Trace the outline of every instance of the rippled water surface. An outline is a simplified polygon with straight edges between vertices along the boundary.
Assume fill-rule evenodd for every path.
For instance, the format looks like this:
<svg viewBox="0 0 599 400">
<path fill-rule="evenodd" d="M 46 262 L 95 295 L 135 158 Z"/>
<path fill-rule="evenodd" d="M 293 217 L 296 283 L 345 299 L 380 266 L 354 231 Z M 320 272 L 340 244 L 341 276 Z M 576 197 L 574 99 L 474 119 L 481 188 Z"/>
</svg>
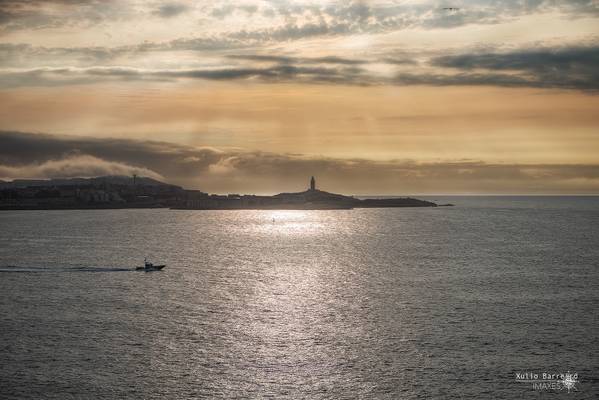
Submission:
<svg viewBox="0 0 599 400">
<path fill-rule="evenodd" d="M 595 398 L 599 392 L 599 198 L 587 197 L 486 197 L 431 198 L 456 204 L 452 208 L 335 210 L 331 211 L 248 211 L 116 210 L 0 212 L 0 398 L 7 398 L 379 398 L 503 398 Z M 514 381 L 517 371 L 564 372 L 578 372 L 577 391 L 534 391 L 530 384 Z M 132 271 L 145 257 L 168 265 L 161 273 Z"/>
</svg>

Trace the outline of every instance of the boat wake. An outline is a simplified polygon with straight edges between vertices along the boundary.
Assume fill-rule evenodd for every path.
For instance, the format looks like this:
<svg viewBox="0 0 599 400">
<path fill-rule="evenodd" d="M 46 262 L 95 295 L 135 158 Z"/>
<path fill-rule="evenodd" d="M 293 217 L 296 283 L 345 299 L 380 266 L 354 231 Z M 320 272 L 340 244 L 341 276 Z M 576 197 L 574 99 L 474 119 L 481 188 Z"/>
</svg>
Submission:
<svg viewBox="0 0 599 400">
<path fill-rule="evenodd" d="M 95 267 L 44 267 L 18 266 L 9 265 L 5 266 L 0 266 L 0 273 L 61 273 L 84 272 L 128 272 L 136 270 L 133 268 Z"/>
</svg>

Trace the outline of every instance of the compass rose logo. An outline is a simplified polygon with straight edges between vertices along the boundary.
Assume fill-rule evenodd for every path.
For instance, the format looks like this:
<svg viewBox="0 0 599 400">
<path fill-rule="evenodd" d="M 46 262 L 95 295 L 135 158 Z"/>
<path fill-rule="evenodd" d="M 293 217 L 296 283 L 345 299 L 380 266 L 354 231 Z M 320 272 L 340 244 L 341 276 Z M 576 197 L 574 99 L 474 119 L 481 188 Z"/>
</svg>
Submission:
<svg viewBox="0 0 599 400">
<path fill-rule="evenodd" d="M 577 378 L 577 374 L 571 374 L 569 370 L 564 376 L 562 380 L 561 381 L 562 384 L 568 391 L 569 394 L 572 389 L 576 390 L 576 385 L 578 382 Z"/>
</svg>

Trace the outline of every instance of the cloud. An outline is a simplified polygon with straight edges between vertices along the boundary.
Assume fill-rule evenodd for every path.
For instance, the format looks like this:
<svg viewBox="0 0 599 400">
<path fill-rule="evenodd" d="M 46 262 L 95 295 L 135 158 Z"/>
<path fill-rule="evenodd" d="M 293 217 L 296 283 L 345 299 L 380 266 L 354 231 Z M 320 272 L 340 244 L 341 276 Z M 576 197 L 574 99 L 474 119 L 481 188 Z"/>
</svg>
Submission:
<svg viewBox="0 0 599 400">
<path fill-rule="evenodd" d="M 18 167 L 44 163 L 70 157 L 74 154 L 85 155 L 111 162 L 126 164 L 138 169 L 144 168 L 172 179 L 180 179 L 185 181 L 195 174 L 208 170 L 209 166 L 218 162 L 226 154 L 214 149 L 190 147 L 163 142 L 141 141 L 122 139 L 99 139 L 14 132 L 0 131 L 0 165 Z"/>
<path fill-rule="evenodd" d="M 381 59 L 380 58 L 379 62 L 392 65 L 416 65 L 419 63 L 414 58 L 410 57 L 385 57 Z"/>
<path fill-rule="evenodd" d="M 369 79 L 365 76 L 361 76 L 363 71 L 355 67 L 344 67 L 338 68 L 314 66 L 298 66 L 282 64 L 269 67 L 259 68 L 255 67 L 223 68 L 155 70 L 148 70 L 126 67 L 56 68 L 44 68 L 16 71 L 12 70 L 0 71 L 0 88 L 7 88 L 31 86 L 57 86 L 79 84 L 87 84 L 108 81 L 137 81 L 142 80 L 163 81 L 182 79 L 226 80 L 257 79 L 267 82 L 327 83 L 348 84 L 366 84 Z"/>
<path fill-rule="evenodd" d="M 250 151 L 227 151 L 178 145 L 168 143 L 117 139 L 99 139 L 12 132 L 0 132 L 0 175 L 7 178 L 121 174 L 137 173 L 143 176 L 161 176 L 168 182 L 212 192 L 232 192 L 269 193 L 304 189 L 309 176 L 316 175 L 322 189 L 347 193 L 394 194 L 425 193 L 599 193 L 599 164 L 506 164 L 467 160 L 428 162 L 416 162 L 408 160 L 395 160 L 379 161 L 364 159 L 345 159 Z"/>
<path fill-rule="evenodd" d="M 83 27 L 89 27 L 108 20 L 129 16 L 129 4 L 122 2 L 115 2 L 111 0 L 3 0 L 0 4 L 0 31 L 10 31 L 34 29 L 49 29 L 78 26 Z"/>
<path fill-rule="evenodd" d="M 451 28 L 472 24 L 493 24 L 530 14 L 551 13 L 560 13 L 570 18 L 579 18 L 599 15 L 599 5 L 593 0 L 562 1 L 552 0 L 523 1 L 519 0 L 494 1 L 470 0 L 455 0 L 450 3 L 431 0 L 415 2 L 365 1 L 340 1 L 319 2 L 307 0 L 295 2 L 249 0 L 244 2 L 234 1 L 221 1 L 197 7 L 198 14 L 189 17 L 216 23 L 231 17 L 248 21 L 258 16 L 268 22 L 269 27 L 247 28 L 237 32 L 227 32 L 234 37 L 258 39 L 269 41 L 283 41 L 300 39 L 308 37 L 360 33 L 379 33 L 411 28 L 423 28 L 428 29 Z M 190 7 L 183 1 L 167 2 L 156 7 L 154 2 L 86 0 L 5 0 L 0 3 L 0 31 L 7 31 L 81 26 L 88 27 L 121 19 L 125 24 L 135 24 L 149 14 L 167 18 L 184 14 Z M 444 10 L 446 6 L 458 7 L 460 11 L 450 12 Z"/>
<path fill-rule="evenodd" d="M 181 79 L 226 80 L 248 80 L 272 83 L 286 82 L 315 84 L 321 83 L 351 85 L 378 85 L 485 86 L 551 88 L 595 91 L 599 89 L 599 47 L 595 46 L 560 47 L 489 52 L 474 51 L 467 53 L 438 56 L 415 63 L 416 55 L 404 55 L 401 59 L 391 58 L 347 58 L 334 56 L 314 57 L 296 57 L 278 54 L 225 54 L 223 66 L 185 69 L 143 69 L 131 67 L 105 66 L 79 68 L 75 67 L 50 67 L 25 69 L 7 68 L 0 71 L 0 88 L 32 86 L 55 86 L 113 81 L 171 81 Z M 381 75 L 369 69 L 369 64 L 385 63 L 398 71 L 393 75 Z M 17 53 L 19 48 L 0 45 L 0 52 Z M 99 50 L 89 49 L 100 57 L 104 54 Z M 227 65 L 226 59 L 233 63 Z"/>
<path fill-rule="evenodd" d="M 523 49 L 509 52 L 477 53 L 443 56 L 434 58 L 430 63 L 435 66 L 460 70 L 469 72 L 448 77 L 436 76 L 427 79 L 438 84 L 454 84 L 459 81 L 468 84 L 491 84 L 501 86 L 523 86 L 582 89 L 595 90 L 599 89 L 599 47 L 590 46 L 588 47 L 567 47 L 532 49 Z M 426 80 L 427 76 L 413 79 Z M 479 71 L 471 74 L 470 71 Z M 410 80 L 403 77 L 404 81 Z"/>
<path fill-rule="evenodd" d="M 303 24 L 289 23 L 283 26 L 259 30 L 243 30 L 231 33 L 228 36 L 234 39 L 247 41 L 248 40 L 263 42 L 298 40 L 308 38 L 320 36 L 331 36 L 335 35 L 356 33 L 358 29 L 354 25 L 340 22 L 336 23 L 329 23 L 322 21 L 315 23 L 305 23 Z"/>
<path fill-rule="evenodd" d="M 166 43 L 146 43 L 136 46 L 123 46 L 111 48 L 94 46 L 90 47 L 57 47 L 53 48 L 23 44 L 0 43 L 0 67 L 18 70 L 33 69 L 41 65 L 52 68 L 69 66 L 70 68 L 96 66 L 111 66 L 115 59 L 123 57 L 133 57 L 147 53 L 195 51 L 212 51 L 233 50 L 244 47 L 241 43 L 211 39 L 195 39 L 191 40 L 177 40 Z M 225 59 L 252 62 L 267 62 L 289 64 L 311 64 L 362 65 L 367 64 L 369 60 L 341 57 L 333 55 L 318 57 L 295 57 L 277 54 L 265 54 L 248 53 L 244 54 L 225 54 Z"/>
<path fill-rule="evenodd" d="M 566 2 L 551 0 L 521 1 L 517 0 L 499 1 L 457 0 L 450 3 L 435 1 L 407 2 L 402 3 L 379 1 L 341 1 L 320 5 L 313 3 L 292 3 L 284 2 L 273 5 L 271 9 L 262 10 L 262 14 L 277 19 L 282 19 L 283 23 L 265 28 L 245 29 L 228 33 L 229 37 L 244 40 L 250 39 L 265 42 L 289 41 L 322 36 L 338 36 L 342 35 L 387 33 L 407 29 L 450 29 L 468 25 L 498 24 L 531 14 L 560 13 L 572 18 L 599 16 L 599 5 L 594 0 L 583 0 Z M 237 7 L 231 3 L 216 9 L 219 19 L 233 14 Z M 448 6 L 457 7 L 459 11 L 448 11 L 443 8 Z"/>
<path fill-rule="evenodd" d="M 508 52 L 480 53 L 453 55 L 434 58 L 431 62 L 435 65 L 445 67 L 471 70 L 476 69 L 528 71 L 539 73 L 544 73 L 548 71 L 555 71 L 564 72 L 582 70 L 597 70 L 599 66 L 599 47 L 593 46 L 591 47 L 566 47 L 531 49 L 525 49 Z"/>
<path fill-rule="evenodd" d="M 29 44 L 22 44 L 0 43 L 0 67 L 7 68 L 16 68 L 23 69 L 35 67 L 42 65 L 46 67 L 59 67 L 67 65 L 75 66 L 84 65 L 96 65 L 112 61 L 114 58 L 131 52 L 133 50 L 128 48 L 86 47 L 75 47 L 71 48 L 61 47 L 57 47 L 51 48 L 39 46 L 33 46 Z"/>
<path fill-rule="evenodd" d="M 234 54 L 230 55 L 226 55 L 228 59 L 262 62 L 269 62 L 285 64 L 327 64 L 350 65 L 360 65 L 367 64 L 368 60 L 346 58 L 334 56 L 318 57 L 296 57 L 276 55 L 248 54 Z"/>
<path fill-rule="evenodd" d="M 15 166 L 0 164 L 0 178 L 5 179 L 24 178 L 37 179 L 60 178 L 85 177 L 92 177 L 114 175 L 130 175 L 135 174 L 156 179 L 164 179 L 161 175 L 146 168 L 142 168 L 136 167 L 123 163 L 107 161 L 99 158 L 87 155 L 72 155 L 54 160 L 50 160 L 39 163 L 34 163 Z"/>
<path fill-rule="evenodd" d="M 401 73 L 395 77 L 395 83 L 399 85 L 419 85 L 442 86 L 488 86 L 511 87 L 542 87 L 547 88 L 551 86 L 543 82 L 537 81 L 536 79 L 515 75 L 484 73 L 471 73 L 443 74 L 425 73 L 421 74 Z M 560 88 L 570 88 L 564 81 L 558 83 Z"/>
<path fill-rule="evenodd" d="M 160 6 L 152 13 L 163 18 L 169 18 L 177 16 L 184 13 L 190 9 L 190 7 L 184 4 L 176 3 L 168 3 Z"/>
<path fill-rule="evenodd" d="M 238 5 L 230 4 L 226 4 L 215 7 L 211 10 L 210 15 L 218 19 L 223 19 L 232 15 L 236 12 L 241 12 L 246 14 L 250 16 L 258 11 L 258 5 L 252 4 Z"/>
</svg>

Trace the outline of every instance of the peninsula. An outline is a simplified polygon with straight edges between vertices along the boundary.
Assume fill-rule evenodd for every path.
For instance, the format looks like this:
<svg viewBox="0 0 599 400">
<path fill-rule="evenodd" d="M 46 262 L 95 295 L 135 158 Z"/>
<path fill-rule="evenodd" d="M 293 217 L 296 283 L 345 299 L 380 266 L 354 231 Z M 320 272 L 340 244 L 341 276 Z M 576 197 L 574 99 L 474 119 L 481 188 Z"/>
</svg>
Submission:
<svg viewBox="0 0 599 400">
<path fill-rule="evenodd" d="M 378 208 L 389 207 L 437 207 L 436 203 L 408 197 L 401 198 L 365 199 L 317 190 L 315 178 L 311 178 L 309 187 L 306 191 L 291 193 L 282 193 L 270 196 L 229 194 L 225 195 L 208 194 L 199 190 L 188 190 L 146 177 L 105 176 L 107 177 L 40 180 L 14 180 L 10 182 L 0 181 L 0 209 L 5 210 L 42 209 L 100 209 L 123 208 L 159 208 L 209 210 L 250 209 L 299 209 L 303 210 L 326 209 Z"/>
</svg>

